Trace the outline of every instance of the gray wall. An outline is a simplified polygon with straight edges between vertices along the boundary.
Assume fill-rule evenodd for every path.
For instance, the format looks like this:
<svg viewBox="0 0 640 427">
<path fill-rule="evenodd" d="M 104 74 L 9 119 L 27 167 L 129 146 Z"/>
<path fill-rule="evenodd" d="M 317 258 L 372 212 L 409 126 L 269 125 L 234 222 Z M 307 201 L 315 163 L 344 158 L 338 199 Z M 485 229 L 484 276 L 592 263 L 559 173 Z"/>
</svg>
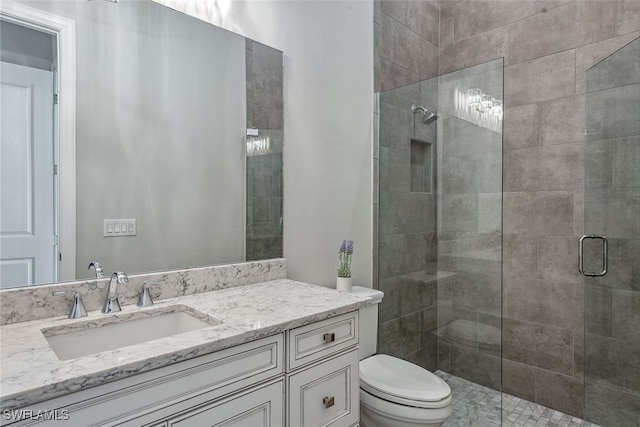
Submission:
<svg viewBox="0 0 640 427">
<path fill-rule="evenodd" d="M 374 47 L 374 87 L 376 92 L 384 91 L 437 76 L 439 71 L 439 2 L 435 0 L 414 1 L 400 0 L 393 0 L 385 1 L 375 0 L 374 27 L 375 40 Z"/>
</svg>

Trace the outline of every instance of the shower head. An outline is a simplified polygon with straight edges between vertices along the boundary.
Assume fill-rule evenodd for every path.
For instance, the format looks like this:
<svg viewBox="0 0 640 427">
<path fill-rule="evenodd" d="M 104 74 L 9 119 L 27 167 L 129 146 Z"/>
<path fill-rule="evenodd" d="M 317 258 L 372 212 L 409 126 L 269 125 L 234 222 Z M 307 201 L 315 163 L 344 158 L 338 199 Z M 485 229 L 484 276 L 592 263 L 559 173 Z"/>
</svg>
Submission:
<svg viewBox="0 0 640 427">
<path fill-rule="evenodd" d="M 426 125 L 429 125 L 439 118 L 438 117 L 435 113 L 430 111 L 423 107 L 417 106 L 416 107 L 414 103 L 412 106 L 412 113 L 417 114 L 420 110 L 422 113 L 422 123 Z"/>
<path fill-rule="evenodd" d="M 435 113 L 428 111 L 426 112 L 425 112 L 422 118 L 422 120 L 423 124 L 428 125 L 429 125 L 439 118 Z"/>
</svg>

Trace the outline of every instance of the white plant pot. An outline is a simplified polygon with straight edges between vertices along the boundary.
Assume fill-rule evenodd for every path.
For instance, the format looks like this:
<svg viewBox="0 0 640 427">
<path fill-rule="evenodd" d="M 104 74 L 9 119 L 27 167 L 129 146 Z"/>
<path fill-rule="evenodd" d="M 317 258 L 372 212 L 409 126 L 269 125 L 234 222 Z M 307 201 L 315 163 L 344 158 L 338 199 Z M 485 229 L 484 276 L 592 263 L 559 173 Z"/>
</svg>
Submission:
<svg viewBox="0 0 640 427">
<path fill-rule="evenodd" d="M 352 278 L 348 277 L 350 278 L 337 277 L 337 284 L 336 288 L 338 291 L 347 292 L 351 292 L 352 290 Z"/>
</svg>

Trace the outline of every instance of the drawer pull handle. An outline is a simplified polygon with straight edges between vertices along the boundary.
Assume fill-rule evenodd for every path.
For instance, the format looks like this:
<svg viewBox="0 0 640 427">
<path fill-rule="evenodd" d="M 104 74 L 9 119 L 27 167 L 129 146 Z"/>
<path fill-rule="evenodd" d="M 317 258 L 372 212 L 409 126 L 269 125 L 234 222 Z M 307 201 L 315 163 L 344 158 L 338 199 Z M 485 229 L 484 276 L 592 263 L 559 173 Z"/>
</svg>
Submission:
<svg viewBox="0 0 640 427">
<path fill-rule="evenodd" d="M 325 333 L 323 337 L 325 345 L 326 344 L 336 341 L 335 340 L 335 333 Z"/>
<path fill-rule="evenodd" d="M 335 400 L 333 396 L 329 397 L 329 396 L 323 398 L 323 404 L 325 408 L 329 408 L 333 406 L 335 402 Z"/>
</svg>

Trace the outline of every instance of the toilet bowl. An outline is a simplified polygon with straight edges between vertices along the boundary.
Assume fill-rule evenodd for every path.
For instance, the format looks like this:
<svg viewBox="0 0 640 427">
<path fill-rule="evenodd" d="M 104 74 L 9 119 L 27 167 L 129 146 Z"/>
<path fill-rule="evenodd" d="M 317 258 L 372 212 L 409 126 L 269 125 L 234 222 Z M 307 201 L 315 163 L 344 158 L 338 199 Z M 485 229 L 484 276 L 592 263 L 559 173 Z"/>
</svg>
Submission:
<svg viewBox="0 0 640 427">
<path fill-rule="evenodd" d="M 452 413 L 452 399 L 450 387 L 441 379 L 427 370 L 414 364 L 388 355 L 376 354 L 378 315 L 377 307 L 384 295 L 381 291 L 354 286 L 352 292 L 372 298 L 373 304 L 359 309 L 360 375 L 360 427 L 440 427 Z"/>
<path fill-rule="evenodd" d="M 432 427 L 441 426 L 452 413 L 452 400 L 450 387 L 441 379 L 427 370 L 406 361 L 386 355 L 375 355 L 360 361 L 360 427 L 407 427 L 411 426 Z"/>
</svg>

